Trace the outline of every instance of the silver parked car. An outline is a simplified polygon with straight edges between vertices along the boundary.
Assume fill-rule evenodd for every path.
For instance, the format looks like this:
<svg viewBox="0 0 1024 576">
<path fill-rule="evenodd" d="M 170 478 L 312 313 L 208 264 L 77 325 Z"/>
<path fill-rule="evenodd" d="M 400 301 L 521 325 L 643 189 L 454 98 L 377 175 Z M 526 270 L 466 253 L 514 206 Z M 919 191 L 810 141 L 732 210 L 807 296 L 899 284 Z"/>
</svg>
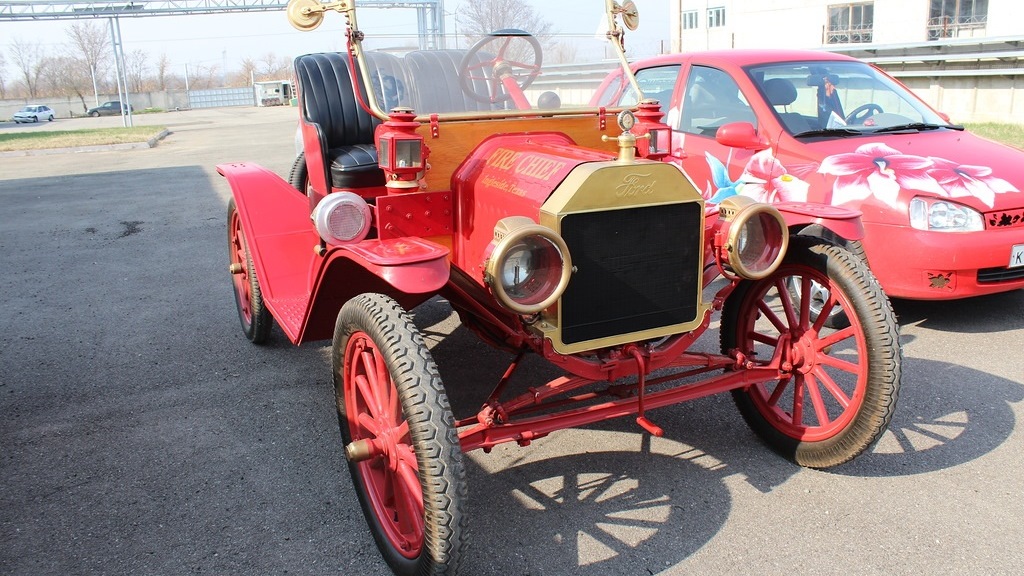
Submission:
<svg viewBox="0 0 1024 576">
<path fill-rule="evenodd" d="M 50 121 L 54 120 L 54 111 L 46 105 L 30 105 L 24 107 L 13 115 L 13 120 L 18 123 L 38 122 L 42 120 Z"/>
</svg>

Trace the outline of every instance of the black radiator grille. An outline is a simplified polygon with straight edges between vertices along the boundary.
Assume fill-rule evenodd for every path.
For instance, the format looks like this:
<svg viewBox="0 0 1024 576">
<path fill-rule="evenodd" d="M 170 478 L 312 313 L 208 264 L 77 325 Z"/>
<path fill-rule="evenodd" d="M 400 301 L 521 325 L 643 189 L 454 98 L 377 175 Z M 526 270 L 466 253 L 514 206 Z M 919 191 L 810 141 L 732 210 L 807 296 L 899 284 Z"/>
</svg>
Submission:
<svg viewBox="0 0 1024 576">
<path fill-rule="evenodd" d="M 565 215 L 561 222 L 561 233 L 566 242 L 576 270 L 560 302 L 562 342 L 570 344 L 693 321 L 697 313 L 700 261 L 702 257 L 701 234 L 701 203 L 687 203 Z"/>
</svg>

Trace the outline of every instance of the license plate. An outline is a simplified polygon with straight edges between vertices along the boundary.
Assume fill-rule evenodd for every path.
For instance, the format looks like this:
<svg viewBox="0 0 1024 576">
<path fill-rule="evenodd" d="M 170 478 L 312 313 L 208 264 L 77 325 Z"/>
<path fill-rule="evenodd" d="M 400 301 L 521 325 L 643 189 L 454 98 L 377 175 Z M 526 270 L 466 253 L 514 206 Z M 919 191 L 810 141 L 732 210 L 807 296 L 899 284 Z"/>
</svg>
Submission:
<svg viewBox="0 0 1024 576">
<path fill-rule="evenodd" d="M 1012 246 L 1009 263 L 1009 268 L 1012 268 L 1024 266 L 1024 243 Z"/>
</svg>

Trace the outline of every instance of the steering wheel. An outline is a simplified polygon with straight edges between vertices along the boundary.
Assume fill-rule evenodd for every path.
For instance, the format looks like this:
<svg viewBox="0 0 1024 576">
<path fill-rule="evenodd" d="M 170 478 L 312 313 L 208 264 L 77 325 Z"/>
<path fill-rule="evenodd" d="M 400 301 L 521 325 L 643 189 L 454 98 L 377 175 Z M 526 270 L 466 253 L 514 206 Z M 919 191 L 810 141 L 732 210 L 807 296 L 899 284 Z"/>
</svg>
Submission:
<svg viewBox="0 0 1024 576">
<path fill-rule="evenodd" d="M 462 60 L 459 67 L 460 83 L 464 92 L 474 99 L 488 103 L 498 103 L 509 99 L 514 96 L 503 88 L 502 78 L 507 77 L 514 78 L 519 93 L 518 99 L 525 100 L 522 91 L 532 83 L 539 74 L 542 60 L 542 49 L 537 39 L 526 31 L 515 29 L 503 29 L 491 33 L 477 42 L 467 53 Z M 482 93 L 478 90 L 482 82 L 486 87 L 486 93 Z"/>
<path fill-rule="evenodd" d="M 875 103 L 866 103 L 856 108 L 848 114 L 844 121 L 848 124 L 861 124 L 876 113 L 883 113 L 884 111 L 881 106 Z"/>
</svg>

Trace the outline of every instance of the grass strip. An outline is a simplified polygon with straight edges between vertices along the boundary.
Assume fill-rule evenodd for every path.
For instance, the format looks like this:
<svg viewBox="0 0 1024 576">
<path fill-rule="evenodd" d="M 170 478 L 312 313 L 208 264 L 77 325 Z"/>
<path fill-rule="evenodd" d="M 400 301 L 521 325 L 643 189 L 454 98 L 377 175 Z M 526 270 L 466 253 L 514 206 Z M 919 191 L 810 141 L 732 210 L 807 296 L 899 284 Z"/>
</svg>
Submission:
<svg viewBox="0 0 1024 576">
<path fill-rule="evenodd" d="M 54 148 L 75 147 L 129 143 L 144 142 L 159 135 L 165 128 L 161 126 L 143 126 L 145 127 L 88 129 L 84 130 L 52 131 L 0 133 L 0 152 L 23 150 L 34 150 Z"/>
</svg>

